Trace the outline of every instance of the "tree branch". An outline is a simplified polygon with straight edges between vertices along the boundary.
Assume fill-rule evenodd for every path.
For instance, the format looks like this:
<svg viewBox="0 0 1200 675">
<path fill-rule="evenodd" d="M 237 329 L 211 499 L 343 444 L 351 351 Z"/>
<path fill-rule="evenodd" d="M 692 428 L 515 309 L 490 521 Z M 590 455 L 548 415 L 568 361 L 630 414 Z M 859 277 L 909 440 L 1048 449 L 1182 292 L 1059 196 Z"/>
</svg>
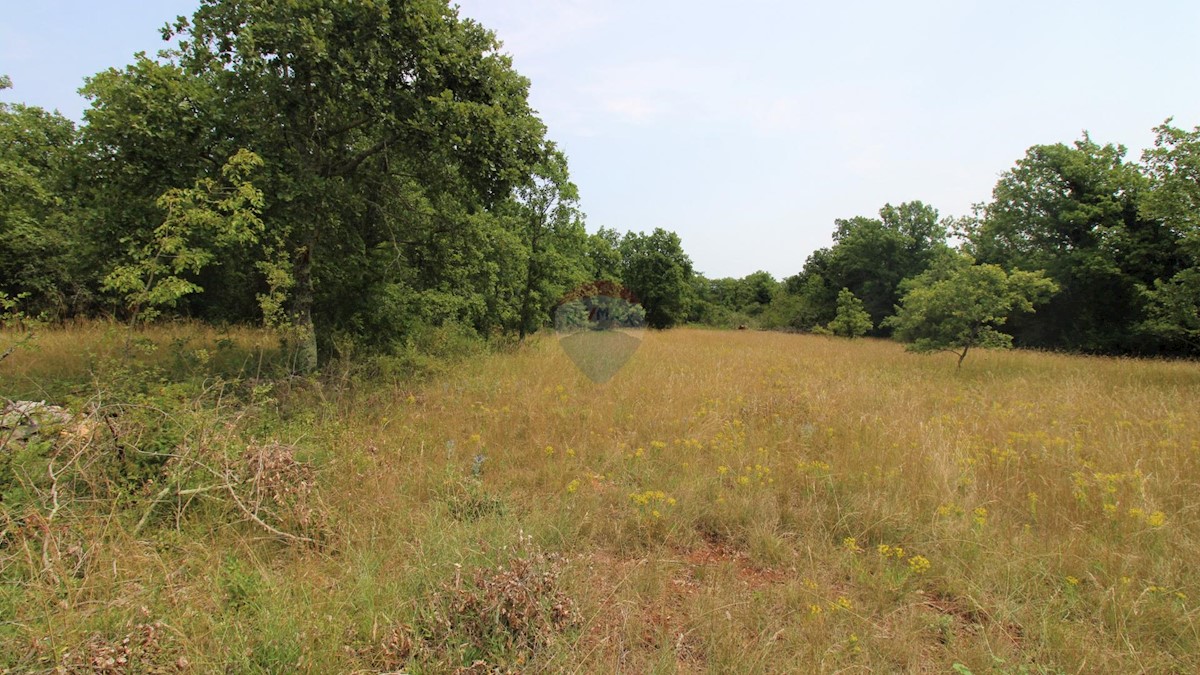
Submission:
<svg viewBox="0 0 1200 675">
<path fill-rule="evenodd" d="M 399 139 L 398 135 L 392 135 L 385 138 L 366 150 L 362 152 L 357 156 L 352 158 L 332 172 L 330 176 L 345 176 L 354 173 L 363 162 L 386 149 L 392 143 Z"/>
<path fill-rule="evenodd" d="M 303 542 L 315 545 L 316 541 L 308 537 L 296 535 L 282 531 L 272 526 L 264 521 L 255 513 L 246 506 L 237 495 L 232 483 L 228 482 L 224 486 L 239 509 L 249 518 L 266 530 L 278 536 L 289 540 Z"/>
</svg>

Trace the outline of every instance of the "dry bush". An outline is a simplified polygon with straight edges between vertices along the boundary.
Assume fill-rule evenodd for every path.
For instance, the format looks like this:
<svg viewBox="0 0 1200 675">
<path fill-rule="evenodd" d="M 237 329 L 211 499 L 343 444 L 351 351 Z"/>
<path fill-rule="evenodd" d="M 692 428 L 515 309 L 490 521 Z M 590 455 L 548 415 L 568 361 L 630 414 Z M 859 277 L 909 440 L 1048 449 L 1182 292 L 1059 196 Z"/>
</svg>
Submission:
<svg viewBox="0 0 1200 675">
<path fill-rule="evenodd" d="M 329 514 L 317 491 L 312 466 L 296 460 L 296 447 L 275 443 L 249 445 L 241 457 L 241 463 L 233 480 L 238 492 L 244 495 L 242 502 L 251 513 L 284 531 L 307 533 L 319 533 L 325 530 Z"/>
<path fill-rule="evenodd" d="M 530 660 L 560 634 L 578 624 L 575 603 L 562 589 L 559 579 L 568 561 L 563 555 L 535 550 L 524 540 L 521 548 L 525 550 L 498 567 L 477 569 L 467 574 L 457 565 L 454 578 L 442 586 L 432 599 L 420 625 L 425 650 L 441 658 L 465 648 L 458 656 L 469 656 L 474 668 L 488 664 Z"/>
</svg>

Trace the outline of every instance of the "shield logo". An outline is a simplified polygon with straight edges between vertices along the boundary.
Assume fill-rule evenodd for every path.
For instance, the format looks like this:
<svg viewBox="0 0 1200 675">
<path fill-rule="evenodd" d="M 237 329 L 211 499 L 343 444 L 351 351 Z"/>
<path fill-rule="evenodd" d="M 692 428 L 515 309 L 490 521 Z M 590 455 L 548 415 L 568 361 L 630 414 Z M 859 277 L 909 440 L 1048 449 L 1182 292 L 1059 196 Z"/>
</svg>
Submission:
<svg viewBox="0 0 1200 675">
<path fill-rule="evenodd" d="M 636 351 L 641 341 L 640 333 L 645 325 L 645 311 L 634 295 L 618 283 L 609 281 L 596 281 L 578 287 L 561 300 L 555 312 L 555 329 L 564 352 L 586 377 L 599 384 L 607 382 L 626 364 Z"/>
</svg>

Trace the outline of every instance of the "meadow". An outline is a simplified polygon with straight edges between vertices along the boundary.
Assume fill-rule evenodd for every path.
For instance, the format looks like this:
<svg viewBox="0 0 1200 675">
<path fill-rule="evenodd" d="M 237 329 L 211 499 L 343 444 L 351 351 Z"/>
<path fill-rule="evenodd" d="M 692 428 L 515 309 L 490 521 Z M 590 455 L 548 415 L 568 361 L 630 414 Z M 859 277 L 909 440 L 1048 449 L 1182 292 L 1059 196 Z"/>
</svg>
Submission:
<svg viewBox="0 0 1200 675">
<path fill-rule="evenodd" d="M 815 672 L 1071 673 L 1075 672 L 1200 672 L 1200 363 L 976 351 L 957 370 L 953 355 L 913 355 L 893 342 L 745 331 L 675 330 L 643 333 L 627 364 L 603 384 L 583 374 L 552 335 L 490 351 L 469 347 L 448 333 L 427 337 L 456 363 L 344 356 L 315 380 L 285 377 L 268 336 L 193 328 L 157 329 L 132 339 L 114 327 L 86 326 L 39 335 L 36 351 L 19 351 L 0 365 L 0 395 L 65 403 L 77 419 L 29 440 L 7 440 L 0 471 L 0 666 L 15 672 Z"/>
</svg>

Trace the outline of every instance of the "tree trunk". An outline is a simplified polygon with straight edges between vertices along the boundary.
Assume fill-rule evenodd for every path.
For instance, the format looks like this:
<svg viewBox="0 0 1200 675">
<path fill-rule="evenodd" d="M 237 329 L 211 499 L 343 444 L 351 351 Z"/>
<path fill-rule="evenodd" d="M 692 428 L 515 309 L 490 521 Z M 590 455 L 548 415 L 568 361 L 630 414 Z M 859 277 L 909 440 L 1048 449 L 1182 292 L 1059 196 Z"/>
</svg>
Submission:
<svg viewBox="0 0 1200 675">
<path fill-rule="evenodd" d="M 312 274 L 312 241 L 300 253 L 294 267 L 295 286 L 292 297 L 292 310 L 289 345 L 289 350 L 293 355 L 294 371 L 303 374 L 309 374 L 316 371 L 318 364 L 317 344 L 312 315 L 314 300 L 314 292 Z"/>
<path fill-rule="evenodd" d="M 535 267 L 531 258 L 531 261 L 527 269 L 527 278 L 522 301 L 522 305 L 520 313 L 519 340 L 523 342 L 529 331 L 531 325 L 533 284 L 535 271 Z"/>
<path fill-rule="evenodd" d="M 541 236 L 541 228 L 546 216 L 542 215 L 533 225 L 530 242 L 530 255 L 526 272 L 526 281 L 520 313 L 519 339 L 522 343 L 530 330 L 532 322 L 533 306 L 533 293 L 538 271 L 537 257 L 539 253 L 539 244 Z"/>
</svg>

